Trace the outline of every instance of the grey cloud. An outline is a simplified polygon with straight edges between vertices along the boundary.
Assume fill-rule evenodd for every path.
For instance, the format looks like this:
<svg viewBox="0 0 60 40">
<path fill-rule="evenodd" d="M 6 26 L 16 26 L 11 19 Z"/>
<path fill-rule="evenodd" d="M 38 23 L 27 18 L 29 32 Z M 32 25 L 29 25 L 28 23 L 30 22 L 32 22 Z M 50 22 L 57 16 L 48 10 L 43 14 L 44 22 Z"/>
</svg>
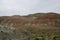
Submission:
<svg viewBox="0 0 60 40">
<path fill-rule="evenodd" d="M 59 9 L 60 11 L 60 0 L 0 0 L 0 15 L 11 15 L 16 14 L 25 15 L 30 13 L 39 12 L 46 12 L 50 11 L 55 12 L 59 12 L 60 13 Z"/>
</svg>

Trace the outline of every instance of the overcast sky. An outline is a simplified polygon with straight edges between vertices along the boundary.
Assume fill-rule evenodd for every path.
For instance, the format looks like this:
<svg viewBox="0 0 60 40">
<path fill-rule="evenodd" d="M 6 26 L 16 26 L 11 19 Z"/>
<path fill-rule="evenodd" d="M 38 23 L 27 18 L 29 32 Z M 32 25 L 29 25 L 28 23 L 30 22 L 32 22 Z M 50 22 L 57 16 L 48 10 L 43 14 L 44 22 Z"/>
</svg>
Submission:
<svg viewBox="0 0 60 40">
<path fill-rule="evenodd" d="M 31 14 L 37 12 L 55 12 L 60 13 L 60 0 L 0 0 L 0 16 L 3 15 L 16 15 L 14 14 L 20 15 L 18 14 L 23 15 Z"/>
</svg>

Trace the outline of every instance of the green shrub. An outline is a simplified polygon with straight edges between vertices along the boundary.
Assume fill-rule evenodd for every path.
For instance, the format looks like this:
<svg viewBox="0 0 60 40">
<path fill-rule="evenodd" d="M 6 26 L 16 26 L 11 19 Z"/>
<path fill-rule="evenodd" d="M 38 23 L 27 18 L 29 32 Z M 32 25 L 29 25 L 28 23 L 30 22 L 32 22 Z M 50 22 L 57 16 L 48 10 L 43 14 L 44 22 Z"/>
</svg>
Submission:
<svg viewBox="0 0 60 40">
<path fill-rule="evenodd" d="M 34 40 L 39 40 L 39 38 L 35 38 Z"/>
</svg>

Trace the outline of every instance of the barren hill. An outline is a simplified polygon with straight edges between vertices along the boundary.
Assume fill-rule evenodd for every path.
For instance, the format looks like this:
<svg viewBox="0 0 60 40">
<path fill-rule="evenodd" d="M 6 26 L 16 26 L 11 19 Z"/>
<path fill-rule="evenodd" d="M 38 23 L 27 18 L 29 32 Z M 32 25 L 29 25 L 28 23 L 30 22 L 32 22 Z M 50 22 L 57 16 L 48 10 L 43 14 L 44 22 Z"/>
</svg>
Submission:
<svg viewBox="0 0 60 40">
<path fill-rule="evenodd" d="M 47 13 L 38 13 L 32 14 L 25 16 L 16 15 L 10 16 L 0 16 L 0 40 L 35 40 L 33 39 L 37 40 L 34 38 L 39 37 L 39 39 L 45 37 L 48 39 L 46 36 L 53 37 L 51 38 L 50 39 L 54 38 L 55 35 L 60 35 L 60 14 L 51 12 Z M 59 38 L 59 40 L 60 40 L 60 39 Z"/>
<path fill-rule="evenodd" d="M 38 13 L 32 14 L 25 16 L 16 15 L 10 16 L 6 16 L 0 17 L 1 19 L 0 18 L 1 22 L 1 23 L 5 24 L 3 23 L 7 24 L 6 23 L 10 24 L 13 23 L 15 25 L 20 25 L 29 24 L 27 23 L 32 24 L 36 24 L 34 25 L 38 24 L 42 24 L 51 25 L 55 25 L 55 27 L 57 23 L 59 26 L 60 22 L 60 14 L 55 13 L 51 12 L 47 13 Z"/>
</svg>

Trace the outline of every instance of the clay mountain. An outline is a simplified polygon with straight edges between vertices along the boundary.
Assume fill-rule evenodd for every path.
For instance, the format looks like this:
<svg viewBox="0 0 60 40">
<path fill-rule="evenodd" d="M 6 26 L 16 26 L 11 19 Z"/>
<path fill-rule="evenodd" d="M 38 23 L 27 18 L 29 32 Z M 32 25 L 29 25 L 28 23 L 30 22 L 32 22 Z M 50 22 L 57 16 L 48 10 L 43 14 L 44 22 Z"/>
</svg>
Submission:
<svg viewBox="0 0 60 40">
<path fill-rule="evenodd" d="M 38 13 L 32 14 L 25 16 L 16 15 L 10 16 L 1 16 L 0 19 L 0 23 L 3 24 L 12 24 L 17 26 L 30 25 L 44 25 L 49 26 L 47 25 L 54 26 L 59 26 L 60 22 L 60 14 L 51 12 L 47 13 Z"/>
<path fill-rule="evenodd" d="M 58 13 L 50 12 L 48 13 L 38 13 L 32 14 L 25 16 L 16 15 L 10 16 L 0 16 L 0 36 L 1 34 L 0 40 L 39 40 L 40 39 L 35 39 L 36 37 L 40 37 L 42 34 L 45 35 L 49 34 L 54 36 L 55 35 L 60 34 L 60 14 Z M 47 40 L 49 38 L 45 39 Z M 52 40 L 51 38 L 50 40 Z M 2 35 L 3 35 L 3 36 L 2 37 Z M 31 39 L 29 39 L 29 38 L 30 38 Z"/>
</svg>

